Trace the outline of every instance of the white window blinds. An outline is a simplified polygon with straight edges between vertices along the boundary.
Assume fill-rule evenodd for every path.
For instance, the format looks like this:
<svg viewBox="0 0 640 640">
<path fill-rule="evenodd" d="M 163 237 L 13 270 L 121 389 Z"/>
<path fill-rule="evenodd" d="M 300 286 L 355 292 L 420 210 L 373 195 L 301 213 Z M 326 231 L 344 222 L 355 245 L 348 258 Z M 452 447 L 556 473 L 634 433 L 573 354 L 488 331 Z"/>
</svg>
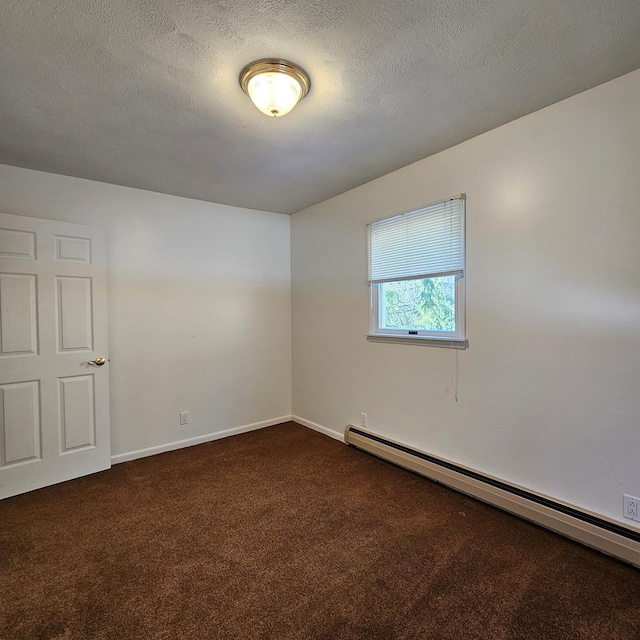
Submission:
<svg viewBox="0 0 640 640">
<path fill-rule="evenodd" d="M 462 274 L 464 269 L 464 199 L 459 197 L 419 209 L 370 223 L 367 228 L 369 267 L 368 276 L 369 282 L 386 282 L 428 277 Z"/>
</svg>

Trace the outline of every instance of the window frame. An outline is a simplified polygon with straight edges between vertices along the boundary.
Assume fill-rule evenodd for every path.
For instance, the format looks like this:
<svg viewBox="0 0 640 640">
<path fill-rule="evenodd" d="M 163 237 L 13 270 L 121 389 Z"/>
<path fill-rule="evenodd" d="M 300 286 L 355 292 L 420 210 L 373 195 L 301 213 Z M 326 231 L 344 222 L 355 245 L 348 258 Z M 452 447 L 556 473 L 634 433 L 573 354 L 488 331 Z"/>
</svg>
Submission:
<svg viewBox="0 0 640 640">
<path fill-rule="evenodd" d="M 455 331 L 451 332 L 432 330 L 391 329 L 381 326 L 381 294 L 382 286 L 386 282 L 368 282 L 370 291 L 369 330 L 367 340 L 374 342 L 400 342 L 408 344 L 422 344 L 428 346 L 434 346 L 464 349 L 469 348 L 466 333 L 466 194 L 458 194 L 457 198 L 462 200 L 462 228 L 461 232 L 462 248 L 462 273 L 455 275 Z M 392 282 L 398 282 L 404 280 L 417 280 L 427 278 L 441 277 L 442 274 L 428 274 L 415 277 L 395 280 Z M 415 211 L 426 207 L 417 207 Z M 369 261 L 371 256 L 366 256 Z"/>
<path fill-rule="evenodd" d="M 455 322 L 456 326 L 453 332 L 434 330 L 422 330 L 394 329 L 380 326 L 382 308 L 380 304 L 382 285 L 387 283 L 371 283 L 370 326 L 370 333 L 379 335 L 402 336 L 406 337 L 411 336 L 435 338 L 446 340 L 457 339 L 457 340 L 466 339 L 465 324 L 465 307 L 464 296 L 465 292 L 464 275 L 455 275 Z M 409 280 L 418 280 L 424 278 L 412 278 Z"/>
</svg>

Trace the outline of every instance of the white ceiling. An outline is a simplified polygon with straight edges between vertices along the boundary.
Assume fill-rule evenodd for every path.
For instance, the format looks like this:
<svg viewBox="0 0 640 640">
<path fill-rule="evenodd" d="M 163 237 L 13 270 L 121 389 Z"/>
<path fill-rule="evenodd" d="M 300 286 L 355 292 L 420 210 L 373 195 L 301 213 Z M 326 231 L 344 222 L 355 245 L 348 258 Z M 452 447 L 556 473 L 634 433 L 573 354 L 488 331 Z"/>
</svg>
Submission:
<svg viewBox="0 0 640 640">
<path fill-rule="evenodd" d="M 0 162 L 238 206 L 292 213 L 521 116 L 640 67 L 640 0 L 2 0 L 0 7 Z M 236 79 L 243 66 L 254 59 L 273 56 L 287 58 L 303 66 L 312 78 L 311 92 L 291 114 L 272 120 L 258 112 L 241 90 Z"/>
</svg>

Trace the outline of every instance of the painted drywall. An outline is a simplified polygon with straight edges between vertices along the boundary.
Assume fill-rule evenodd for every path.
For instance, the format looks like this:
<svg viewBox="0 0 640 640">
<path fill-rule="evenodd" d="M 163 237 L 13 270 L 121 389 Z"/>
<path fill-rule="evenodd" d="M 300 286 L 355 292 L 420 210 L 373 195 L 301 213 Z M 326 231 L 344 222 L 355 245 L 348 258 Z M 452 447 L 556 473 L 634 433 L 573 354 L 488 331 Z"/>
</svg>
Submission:
<svg viewBox="0 0 640 640">
<path fill-rule="evenodd" d="M 0 103 L 0 163 L 9 164 L 232 205 L 292 213 L 509 121 L 640 67 L 640 3 L 636 0 L 278 0 L 49 0 L 6 0 L 0 3 L 0 59 L 2 63 L 2 99 Z M 269 55 L 300 63 L 311 76 L 311 93 L 286 118 L 272 119 L 259 113 L 241 89 L 237 78 L 245 64 Z"/>
<path fill-rule="evenodd" d="M 248 210 L 0 165 L 0 212 L 99 226 L 106 229 L 108 264 L 109 330 L 111 409 L 112 454 L 116 456 L 290 415 L 291 403 L 290 316 L 290 216 Z M 189 425 L 179 426 L 179 411 L 189 411 Z"/>
<path fill-rule="evenodd" d="M 622 517 L 622 493 L 640 494 L 640 70 L 535 113 L 292 216 L 293 414 L 338 432 L 367 412 L 371 430 L 478 470 L 634 526 Z M 368 302 L 366 275 L 365 223 L 460 193 L 467 193 L 467 326 L 470 348 L 466 351 L 367 342 Z M 453 396 L 457 365 L 459 381 L 459 402 Z"/>
</svg>

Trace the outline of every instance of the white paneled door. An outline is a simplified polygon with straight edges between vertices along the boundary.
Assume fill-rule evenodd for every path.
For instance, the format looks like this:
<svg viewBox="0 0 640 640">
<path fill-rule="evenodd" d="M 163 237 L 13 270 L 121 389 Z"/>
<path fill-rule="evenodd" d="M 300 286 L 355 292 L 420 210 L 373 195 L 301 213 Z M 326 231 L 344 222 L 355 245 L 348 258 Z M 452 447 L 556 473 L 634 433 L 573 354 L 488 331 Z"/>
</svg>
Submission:
<svg viewBox="0 0 640 640">
<path fill-rule="evenodd" d="M 109 468 L 110 452 L 105 241 L 103 231 L 92 227 L 4 214 L 0 214 L 0 499 Z"/>
</svg>

